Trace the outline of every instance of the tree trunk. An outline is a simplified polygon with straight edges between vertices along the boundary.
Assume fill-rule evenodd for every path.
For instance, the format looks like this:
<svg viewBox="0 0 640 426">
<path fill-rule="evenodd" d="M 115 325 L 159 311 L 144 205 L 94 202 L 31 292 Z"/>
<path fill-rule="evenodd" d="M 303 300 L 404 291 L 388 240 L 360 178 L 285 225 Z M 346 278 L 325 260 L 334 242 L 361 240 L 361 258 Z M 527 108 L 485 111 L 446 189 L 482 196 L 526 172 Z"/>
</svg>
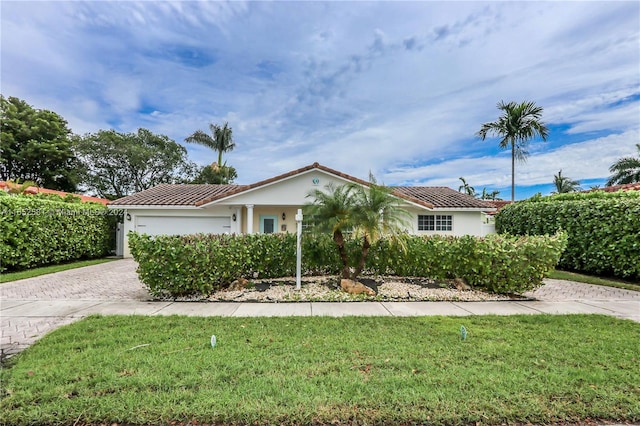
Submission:
<svg viewBox="0 0 640 426">
<path fill-rule="evenodd" d="M 344 242 L 344 238 L 340 230 L 334 232 L 333 237 L 334 241 L 337 245 L 341 260 L 343 265 L 342 270 L 342 278 L 349 279 L 350 273 L 348 263 L 348 256 L 345 247 Z"/>
<path fill-rule="evenodd" d="M 368 252 L 371 246 L 366 234 L 363 239 L 363 243 L 361 255 L 359 262 L 351 278 L 355 282 L 357 278 L 364 268 L 367 256 L 368 256 Z"/>
</svg>

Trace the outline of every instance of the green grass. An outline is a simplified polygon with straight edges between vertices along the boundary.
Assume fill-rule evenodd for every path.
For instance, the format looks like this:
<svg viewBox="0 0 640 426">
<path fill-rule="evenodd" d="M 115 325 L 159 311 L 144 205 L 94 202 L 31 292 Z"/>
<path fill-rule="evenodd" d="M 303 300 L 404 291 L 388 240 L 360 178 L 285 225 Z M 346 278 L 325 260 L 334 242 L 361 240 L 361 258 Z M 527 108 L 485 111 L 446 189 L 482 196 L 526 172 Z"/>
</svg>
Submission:
<svg viewBox="0 0 640 426">
<path fill-rule="evenodd" d="M 14 272 L 6 272 L 0 273 L 0 283 L 10 282 L 57 272 L 103 263 L 115 260 L 114 258 L 104 258 L 100 259 L 85 260 L 69 263 L 47 266 L 22 271 Z"/>
<path fill-rule="evenodd" d="M 610 278 L 599 277 L 561 270 L 554 270 L 549 273 L 549 278 L 573 281 L 590 284 L 606 286 L 630 290 L 636 291 L 640 291 L 640 283 L 636 283 Z"/>
<path fill-rule="evenodd" d="M 127 316 L 93 317 L 56 330 L 19 355 L 1 373 L 0 424 L 23 425 L 125 424 L 144 425 L 189 422 L 224 424 L 421 424 L 446 425 L 575 422 L 586 420 L 640 422 L 640 324 L 604 316 L 588 315 L 382 318 L 378 317 L 235 318 L 145 317 Z M 463 324 L 469 335 L 463 342 L 458 333 Z M 210 348 L 210 335 L 217 335 L 217 347 Z"/>
</svg>

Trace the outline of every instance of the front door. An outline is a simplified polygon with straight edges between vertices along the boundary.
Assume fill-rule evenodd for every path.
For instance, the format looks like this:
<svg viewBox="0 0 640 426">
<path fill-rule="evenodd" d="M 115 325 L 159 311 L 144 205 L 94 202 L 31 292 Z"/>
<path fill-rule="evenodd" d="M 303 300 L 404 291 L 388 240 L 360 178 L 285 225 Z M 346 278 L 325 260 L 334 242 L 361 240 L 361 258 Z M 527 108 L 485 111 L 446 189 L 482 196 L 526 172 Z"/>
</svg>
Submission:
<svg viewBox="0 0 640 426">
<path fill-rule="evenodd" d="M 277 228 L 277 216 L 273 215 L 260 215 L 260 233 L 268 234 L 276 232 Z"/>
</svg>

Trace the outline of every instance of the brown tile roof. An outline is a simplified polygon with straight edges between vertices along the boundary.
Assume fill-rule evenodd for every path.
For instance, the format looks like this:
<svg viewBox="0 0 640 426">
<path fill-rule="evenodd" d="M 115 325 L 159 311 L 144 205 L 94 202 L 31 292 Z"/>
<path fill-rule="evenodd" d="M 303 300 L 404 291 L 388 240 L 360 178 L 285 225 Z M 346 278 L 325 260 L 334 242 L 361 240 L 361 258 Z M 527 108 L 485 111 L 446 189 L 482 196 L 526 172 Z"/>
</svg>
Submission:
<svg viewBox="0 0 640 426">
<path fill-rule="evenodd" d="M 368 186 L 369 182 L 321 165 L 316 163 L 299 169 L 248 185 L 181 184 L 177 185 L 164 184 L 114 201 L 109 205 L 115 206 L 134 205 L 193 206 L 197 207 L 253 189 L 258 188 L 315 169 L 321 170 L 353 182 Z M 393 187 L 394 193 L 398 197 L 430 209 L 435 207 L 456 208 L 472 208 L 493 209 L 492 205 L 447 187 Z"/>
<path fill-rule="evenodd" d="M 606 192 L 629 191 L 640 191 L 640 182 L 636 183 L 631 183 L 605 187 L 586 190 L 580 192 L 587 192 L 602 191 Z"/>
<path fill-rule="evenodd" d="M 486 212 L 490 215 L 493 215 L 498 213 L 501 209 L 505 207 L 505 206 L 513 203 L 512 201 L 502 200 L 486 200 L 486 202 L 490 204 L 494 207 L 496 208 L 496 210 L 492 212 Z"/>
<path fill-rule="evenodd" d="M 105 205 L 109 203 L 108 199 L 72 193 L 33 186 L 30 186 L 24 190 L 24 194 L 38 194 L 36 193 L 53 194 L 58 195 L 64 198 L 64 197 L 68 195 L 72 195 L 80 198 L 82 202 L 92 202 L 99 203 Z M 0 190 L 3 190 L 13 184 L 2 181 L 0 184 Z"/>
<path fill-rule="evenodd" d="M 457 191 L 447 187 L 413 187 L 402 186 L 398 187 L 393 187 L 395 193 L 430 204 L 437 208 L 478 208 L 491 210 L 495 207 L 487 202 Z"/>
<path fill-rule="evenodd" d="M 160 185 L 116 200 L 110 203 L 111 206 L 126 205 L 137 205 L 141 206 L 145 205 L 164 206 L 196 206 L 198 202 L 204 199 L 229 192 L 247 186 L 236 185 L 196 184 L 160 184 Z"/>
</svg>

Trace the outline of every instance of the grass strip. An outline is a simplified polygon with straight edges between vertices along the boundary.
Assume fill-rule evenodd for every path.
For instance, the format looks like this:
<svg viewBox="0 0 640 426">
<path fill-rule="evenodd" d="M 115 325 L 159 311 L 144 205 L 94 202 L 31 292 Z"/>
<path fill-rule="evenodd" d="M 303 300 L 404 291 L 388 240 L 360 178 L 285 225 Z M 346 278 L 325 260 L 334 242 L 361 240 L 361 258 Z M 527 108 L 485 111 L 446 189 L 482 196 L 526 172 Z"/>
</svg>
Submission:
<svg viewBox="0 0 640 426">
<path fill-rule="evenodd" d="M 115 258 L 104 258 L 100 259 L 94 259 L 47 266 L 14 272 L 4 272 L 0 274 L 0 283 L 10 282 L 39 276 L 57 272 L 88 266 L 109 262 L 115 260 Z"/>
<path fill-rule="evenodd" d="M 640 422 L 640 324 L 599 315 L 432 317 L 355 317 L 219 318 L 111 316 L 90 318 L 54 331 L 19 355 L 1 373 L 0 424 L 24 425 L 123 424 L 138 425 L 183 423 L 316 425 L 323 424 L 420 424 L 449 425 L 521 423 L 546 424 L 594 419 L 618 422 Z M 464 341 L 459 333 L 462 324 L 469 333 Z M 212 333 L 218 338 L 214 349 L 210 343 Z"/>
<path fill-rule="evenodd" d="M 640 291 L 640 283 L 636 283 L 610 278 L 601 277 L 560 270 L 554 270 L 549 273 L 549 278 L 555 279 L 572 281 L 590 284 L 599 285 L 636 291 Z"/>
</svg>

